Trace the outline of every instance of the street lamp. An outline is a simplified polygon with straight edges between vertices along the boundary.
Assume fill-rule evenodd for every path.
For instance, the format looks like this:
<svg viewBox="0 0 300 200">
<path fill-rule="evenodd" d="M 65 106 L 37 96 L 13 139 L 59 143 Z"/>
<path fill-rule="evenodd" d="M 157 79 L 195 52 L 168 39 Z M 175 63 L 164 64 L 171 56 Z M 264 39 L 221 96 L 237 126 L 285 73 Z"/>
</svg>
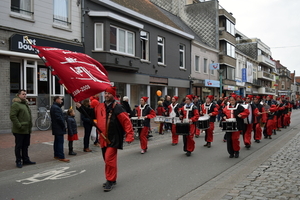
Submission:
<svg viewBox="0 0 300 200">
<path fill-rule="evenodd" d="M 222 97 L 222 76 L 224 69 L 218 69 L 219 76 L 220 80 L 220 97 Z"/>
</svg>

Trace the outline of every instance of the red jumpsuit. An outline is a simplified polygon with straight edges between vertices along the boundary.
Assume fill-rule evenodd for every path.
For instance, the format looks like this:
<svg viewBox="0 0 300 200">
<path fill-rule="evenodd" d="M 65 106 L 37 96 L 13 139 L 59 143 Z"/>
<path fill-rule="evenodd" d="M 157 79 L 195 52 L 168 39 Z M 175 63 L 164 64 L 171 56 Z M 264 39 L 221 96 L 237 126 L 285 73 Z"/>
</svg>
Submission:
<svg viewBox="0 0 300 200">
<path fill-rule="evenodd" d="M 156 115 L 159 116 L 163 116 L 165 112 L 165 110 L 163 106 L 158 106 L 156 109 Z M 159 134 L 162 134 L 163 126 L 164 122 L 160 122 L 159 125 L 159 131 L 158 129 Z"/>
<path fill-rule="evenodd" d="M 141 149 L 146 151 L 148 148 L 148 138 L 147 138 L 150 127 L 150 119 L 154 118 L 156 115 L 155 111 L 147 104 L 146 104 L 143 106 L 139 105 L 137 108 L 137 117 L 141 117 L 140 118 L 147 116 L 144 121 L 144 127 L 140 130 L 140 134 L 139 136 Z"/>
<path fill-rule="evenodd" d="M 218 116 L 218 112 L 219 106 L 217 104 L 211 103 L 208 105 L 205 103 L 201 105 L 203 114 L 211 114 L 210 117 L 209 128 L 205 130 L 205 141 L 209 143 L 213 142 L 213 135 L 214 127 L 214 123 L 216 119 L 217 114 Z"/>
<path fill-rule="evenodd" d="M 105 162 L 105 173 L 107 181 L 116 181 L 117 177 L 117 149 L 122 149 L 123 147 L 124 131 L 125 133 L 125 142 L 132 142 L 134 139 L 133 134 L 133 130 L 132 125 L 127 113 L 120 104 L 114 102 L 107 106 L 105 103 L 98 103 L 94 109 L 94 115 L 97 120 L 97 125 L 101 131 L 98 135 L 103 157 Z M 84 110 L 83 106 L 80 107 Z M 104 139 L 107 138 L 108 140 Z"/>
<path fill-rule="evenodd" d="M 275 114 L 276 110 L 277 112 L 277 107 L 276 105 L 272 105 L 269 110 L 270 112 L 268 113 L 268 117 L 266 125 L 266 133 L 265 137 L 273 135 L 272 134 L 273 130 L 277 129 L 276 128 L 276 124 L 277 116 Z"/>
<path fill-rule="evenodd" d="M 267 120 L 267 114 L 264 112 L 266 112 L 263 106 L 259 103 L 258 104 L 254 104 L 258 110 L 258 112 L 254 112 L 256 113 L 253 115 L 255 115 L 254 119 L 253 128 L 254 135 L 253 135 L 255 142 L 257 142 L 259 143 L 262 137 L 262 129 L 260 125 L 260 121 L 261 122 L 265 124 Z M 259 115 L 258 114 L 258 113 L 259 112 L 263 114 Z"/>
<path fill-rule="evenodd" d="M 226 119 L 235 118 L 236 118 L 238 131 L 232 132 L 226 132 L 227 140 L 227 150 L 230 155 L 230 157 L 233 157 L 234 154 L 238 156 L 235 157 L 238 157 L 239 156 L 240 144 L 239 140 L 240 134 L 244 127 L 244 124 L 243 119 L 247 117 L 249 114 L 249 110 L 245 109 L 244 108 L 243 106 L 236 104 L 234 106 L 228 105 L 223 109 L 223 117 L 226 116 Z M 238 115 L 241 115 L 241 118 L 238 117 Z M 231 108 L 236 110 L 230 110 Z"/>
<path fill-rule="evenodd" d="M 253 129 L 253 125 L 254 117 L 252 116 L 256 116 L 259 111 L 253 104 L 249 104 L 249 109 L 253 109 L 251 110 L 252 114 L 251 118 L 250 120 L 248 116 L 248 124 L 245 124 L 245 129 L 246 127 L 244 134 L 243 132 L 243 137 L 244 145 L 248 148 L 250 147 L 251 143 L 251 133 Z"/>
<path fill-rule="evenodd" d="M 195 148 L 195 144 L 194 137 L 196 130 L 196 126 L 195 122 L 197 122 L 199 117 L 199 113 L 197 107 L 193 105 L 189 106 L 190 105 L 184 105 L 183 107 L 179 108 L 181 117 L 184 119 L 189 119 L 193 122 L 190 125 L 190 134 L 188 135 L 184 135 L 183 138 L 184 146 L 183 148 L 185 152 L 193 152 Z"/>
<path fill-rule="evenodd" d="M 179 117 L 178 108 L 179 110 L 179 104 L 177 103 L 175 104 L 170 104 L 168 107 L 169 117 L 173 112 L 175 113 L 175 117 Z M 172 144 L 178 144 L 179 137 L 180 136 L 176 134 L 176 124 L 174 123 L 172 123 L 171 131 L 172 133 Z"/>
</svg>

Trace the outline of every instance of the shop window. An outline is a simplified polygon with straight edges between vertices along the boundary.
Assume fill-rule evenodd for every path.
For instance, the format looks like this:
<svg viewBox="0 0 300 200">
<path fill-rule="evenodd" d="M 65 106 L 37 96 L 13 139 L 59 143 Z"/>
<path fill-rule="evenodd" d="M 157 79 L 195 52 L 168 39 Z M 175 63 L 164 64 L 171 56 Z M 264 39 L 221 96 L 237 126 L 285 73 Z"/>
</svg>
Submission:
<svg viewBox="0 0 300 200">
<path fill-rule="evenodd" d="M 58 78 L 56 76 L 52 76 L 52 88 L 51 95 L 54 96 L 64 96 L 64 90 L 63 86 L 61 86 L 58 82 Z"/>
<path fill-rule="evenodd" d="M 37 96 L 37 62 L 35 61 L 24 60 L 23 62 L 24 64 L 24 69 L 23 67 L 24 75 L 24 87 L 27 92 L 27 96 Z"/>
<path fill-rule="evenodd" d="M 22 64 L 18 63 L 11 62 L 10 65 L 10 93 L 13 95 L 17 93 L 20 89 L 23 89 L 21 83 L 21 65 Z"/>
</svg>

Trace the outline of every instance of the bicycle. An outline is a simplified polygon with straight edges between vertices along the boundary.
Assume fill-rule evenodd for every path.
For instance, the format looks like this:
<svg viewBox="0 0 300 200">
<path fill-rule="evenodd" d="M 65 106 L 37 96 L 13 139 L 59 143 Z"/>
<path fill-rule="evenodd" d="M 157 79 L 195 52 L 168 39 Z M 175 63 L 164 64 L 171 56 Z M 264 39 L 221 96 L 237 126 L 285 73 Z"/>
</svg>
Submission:
<svg viewBox="0 0 300 200">
<path fill-rule="evenodd" d="M 39 110 L 39 114 L 40 116 L 36 119 L 35 124 L 38 129 L 42 131 L 45 131 L 50 129 L 51 125 L 51 120 L 50 116 L 47 111 L 47 108 L 45 107 L 39 107 L 38 110 Z"/>
</svg>

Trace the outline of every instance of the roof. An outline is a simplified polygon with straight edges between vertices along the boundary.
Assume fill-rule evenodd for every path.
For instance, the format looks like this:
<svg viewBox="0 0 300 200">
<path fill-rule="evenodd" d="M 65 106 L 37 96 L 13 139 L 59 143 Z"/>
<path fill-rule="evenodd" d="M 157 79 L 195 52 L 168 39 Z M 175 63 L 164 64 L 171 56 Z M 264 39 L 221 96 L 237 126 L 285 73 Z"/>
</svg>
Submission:
<svg viewBox="0 0 300 200">
<path fill-rule="evenodd" d="M 180 30 L 183 30 L 179 27 L 173 22 L 165 15 L 152 3 L 148 0 L 111 0 L 111 1 L 116 3 L 127 8 L 137 12 L 148 17 L 161 22 L 172 27 Z"/>
</svg>

